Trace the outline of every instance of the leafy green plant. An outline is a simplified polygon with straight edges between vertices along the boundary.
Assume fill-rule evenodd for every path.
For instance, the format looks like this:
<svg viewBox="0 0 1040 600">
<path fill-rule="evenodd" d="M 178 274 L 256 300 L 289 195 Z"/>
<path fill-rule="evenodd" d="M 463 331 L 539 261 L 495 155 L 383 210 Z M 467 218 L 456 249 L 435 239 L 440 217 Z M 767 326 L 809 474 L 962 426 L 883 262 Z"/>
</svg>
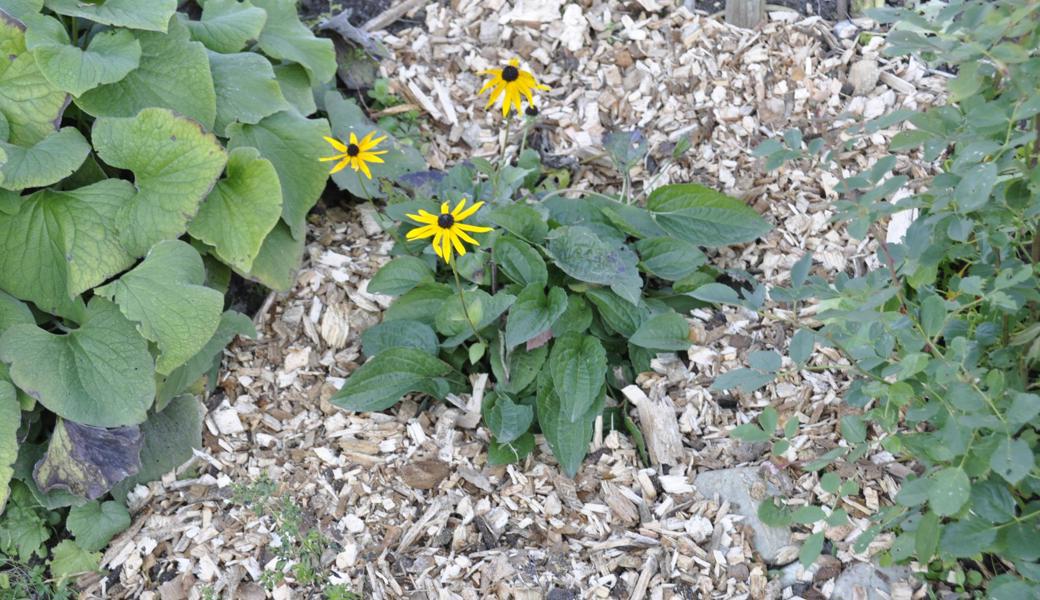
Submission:
<svg viewBox="0 0 1040 600">
<path fill-rule="evenodd" d="M 912 125 L 892 138 L 890 152 L 910 152 L 940 169 L 919 193 L 893 203 L 892 196 L 910 181 L 906 175 L 892 173 L 896 156 L 885 156 L 865 172 L 842 180 L 838 207 L 854 235 L 875 234 L 878 268 L 858 278 L 842 274 L 832 280 L 807 275 L 811 258 L 805 257 L 792 275 L 792 286 L 773 290 L 773 298 L 784 303 L 819 298 L 818 326 L 802 328 L 791 342 L 791 359 L 803 366 L 815 343 L 837 348 L 851 365 L 813 365 L 817 368 L 844 368 L 857 375 L 844 400 L 863 413 L 842 418 L 844 444 L 804 467 L 819 472 L 838 460 L 857 461 L 874 442 L 867 435 L 873 429 L 882 447 L 915 465 L 892 505 L 881 508 L 855 546 L 862 550 L 882 530 L 898 534 L 884 560 L 904 562 L 912 560 L 925 567 L 924 576 L 980 598 L 1033 598 L 1040 590 L 1040 480 L 1036 461 L 1040 407 L 1037 334 L 1040 330 L 1040 165 L 1040 53 L 1040 3 L 1034 0 L 968 1 L 923 4 L 921 8 L 877 11 L 874 17 L 893 24 L 886 52 L 892 55 L 912 54 L 932 64 L 944 63 L 956 68 L 947 103 L 924 111 L 900 111 L 854 128 L 851 133 L 869 133 L 904 121 Z M 765 143 L 759 152 L 771 167 L 824 152 L 822 142 L 803 149 L 801 137 L 788 132 L 784 142 Z M 886 241 L 882 218 L 908 208 L 918 212 L 900 242 Z M 744 372 L 724 383 L 756 388 L 772 379 Z M 828 493 L 841 492 L 828 472 L 819 481 Z"/>
</svg>

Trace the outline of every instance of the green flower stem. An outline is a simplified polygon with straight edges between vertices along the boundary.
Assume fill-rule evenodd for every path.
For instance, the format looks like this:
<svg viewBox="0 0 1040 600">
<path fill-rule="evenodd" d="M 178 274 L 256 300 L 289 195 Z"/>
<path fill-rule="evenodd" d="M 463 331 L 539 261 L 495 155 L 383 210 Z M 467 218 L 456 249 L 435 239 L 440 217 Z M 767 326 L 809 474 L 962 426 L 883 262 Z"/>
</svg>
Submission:
<svg viewBox="0 0 1040 600">
<path fill-rule="evenodd" d="M 473 321 L 470 316 L 467 308 L 459 275 L 454 262 L 449 262 L 453 273 L 463 313 L 479 343 L 486 345 L 483 339 L 480 335 Z"/>
</svg>

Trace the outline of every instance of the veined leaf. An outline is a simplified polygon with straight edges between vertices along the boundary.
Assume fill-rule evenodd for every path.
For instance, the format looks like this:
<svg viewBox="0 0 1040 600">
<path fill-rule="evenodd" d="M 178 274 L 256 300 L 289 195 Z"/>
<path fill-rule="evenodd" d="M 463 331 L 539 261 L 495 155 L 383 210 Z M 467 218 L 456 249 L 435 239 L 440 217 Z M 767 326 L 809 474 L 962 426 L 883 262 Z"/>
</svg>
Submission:
<svg viewBox="0 0 1040 600">
<path fill-rule="evenodd" d="M 34 324 L 35 320 L 29 307 L 15 298 L 0 290 L 0 336 L 9 326 L 20 323 Z M 2 509 L 2 503 L 0 503 L 0 509 Z"/>
<path fill-rule="evenodd" d="M 366 329 L 361 336 L 363 353 L 369 357 L 377 356 L 381 352 L 395 348 L 406 347 L 416 348 L 424 351 L 433 356 L 437 355 L 439 348 L 438 338 L 432 327 L 422 322 L 410 320 L 394 320 L 382 322 Z"/>
<path fill-rule="evenodd" d="M 315 96 L 307 71 L 300 65 L 293 63 L 274 66 L 274 71 L 284 97 L 303 116 L 308 116 L 317 111 Z"/>
<path fill-rule="evenodd" d="M 0 111 L 9 131 L 6 141 L 19 146 L 31 146 L 42 140 L 57 129 L 68 100 L 68 95 L 48 81 L 25 45 L 24 24 L 0 10 L 0 53 L 7 59 L 0 61 Z"/>
<path fill-rule="evenodd" d="M 14 473 L 13 465 L 17 458 L 19 449 L 18 430 L 21 424 L 21 411 L 15 388 L 5 380 L 0 379 L 0 512 L 5 508 L 10 492 L 10 483 Z M 0 333 L 4 329 L 0 327 Z"/>
<path fill-rule="evenodd" d="M 416 320 L 432 326 L 435 325 L 436 315 L 446 300 L 454 294 L 452 288 L 446 285 L 434 283 L 421 284 L 398 298 L 389 307 L 384 315 L 384 321 L 399 320 Z"/>
<path fill-rule="evenodd" d="M 652 316 L 641 324 L 629 339 L 629 343 L 642 347 L 655 350 L 686 350 L 692 345 L 689 338 L 690 330 L 690 325 L 683 316 L 673 312 L 669 312 Z"/>
<path fill-rule="evenodd" d="M 324 83 L 329 81 L 335 76 L 337 66 L 334 46 L 332 40 L 315 37 L 311 30 L 301 23 L 298 14 L 295 0 L 253 0 L 253 4 L 265 10 L 267 14 L 267 20 L 261 32 L 258 42 L 259 47 L 264 53 L 273 58 L 299 63 L 306 69 L 314 83 Z"/>
<path fill-rule="evenodd" d="M 35 465 L 33 477 L 42 492 L 60 489 L 91 500 L 104 495 L 118 482 L 138 472 L 140 467 L 141 435 L 138 426 L 127 426 L 108 429 L 84 425 L 60 418 L 55 425 L 45 456 Z"/>
<path fill-rule="evenodd" d="M 79 574 L 88 573 L 98 570 L 101 557 L 101 552 L 89 552 L 82 548 L 74 541 L 67 539 L 58 543 L 52 550 L 52 556 L 49 564 L 51 575 L 61 581 Z"/>
<path fill-rule="evenodd" d="M 57 14 L 82 18 L 108 25 L 137 29 L 163 32 L 167 31 L 167 25 L 177 8 L 177 0 L 151 0 L 144 2 L 137 0 L 105 0 L 101 2 L 78 0 L 45 0 L 46 7 Z"/>
<path fill-rule="evenodd" d="M 227 125 L 236 122 L 251 124 L 256 124 L 265 117 L 284 110 L 288 110 L 292 107 L 283 96 L 270 61 L 258 54 L 249 52 L 232 54 L 224 54 L 208 52 L 209 60 L 216 96 L 216 115 L 214 131 L 224 136 Z"/>
<path fill-rule="evenodd" d="M 682 240 L 668 237 L 658 237 L 641 240 L 635 244 L 645 270 L 662 279 L 670 281 L 677 281 L 685 278 L 695 273 L 706 260 L 704 254 L 694 245 Z"/>
<path fill-rule="evenodd" d="M 606 352 L 597 338 L 587 335 L 569 334 L 555 340 L 549 358 L 549 368 L 554 388 L 560 400 L 560 414 L 573 424 L 582 418 L 597 401 L 602 402 L 607 368 Z"/>
<path fill-rule="evenodd" d="M 491 392 L 487 409 L 483 412 L 485 422 L 492 433 L 497 443 L 504 444 L 512 442 L 527 433 L 534 418 L 534 411 L 532 407 L 527 405 L 514 403 L 507 395 Z"/>
<path fill-rule="evenodd" d="M 548 244 L 547 251 L 559 268 L 572 277 L 584 282 L 607 285 L 618 295 L 634 305 L 638 304 L 643 282 L 639 274 L 636 254 L 625 245 L 610 245 L 602 240 L 591 230 L 583 226 L 569 226 L 556 229 Z"/>
<path fill-rule="evenodd" d="M 102 31 L 92 37 L 85 50 L 72 44 L 64 27 L 59 21 L 51 17 L 39 16 L 30 21 L 26 36 L 26 45 L 33 55 L 41 72 L 56 87 L 77 97 L 101 84 L 110 84 L 119 81 L 139 66 L 142 53 L 141 45 L 130 31 L 113 29 Z"/>
<path fill-rule="evenodd" d="M 532 283 L 523 289 L 509 310 L 505 331 L 505 348 L 510 349 L 548 331 L 567 308 L 568 300 L 566 292 L 560 287 L 552 287 L 546 296 L 542 283 Z"/>
<path fill-rule="evenodd" d="M 648 198 L 647 206 L 657 223 L 672 236 L 699 246 L 719 246 L 751 241 L 767 233 L 772 228 L 758 213 L 742 202 L 709 188 L 696 184 L 672 184 L 655 189 Z"/>
<path fill-rule="evenodd" d="M 342 387 L 329 401 L 344 409 L 356 411 L 379 411 L 388 408 L 399 401 L 406 393 L 419 392 L 441 398 L 447 387 L 439 384 L 437 380 L 450 374 L 452 367 L 434 356 L 415 348 L 398 348 L 393 351 L 378 355 L 354 371 Z"/>
<path fill-rule="evenodd" d="M 226 0 L 209 0 L 203 5 L 200 21 L 185 21 L 193 38 L 201 42 L 212 51 L 223 53 L 234 53 L 243 50 L 249 41 L 258 39 L 267 19 L 267 14 L 263 9 L 253 6 L 250 1 Z"/>
<path fill-rule="evenodd" d="M 394 258 L 380 268 L 370 282 L 367 288 L 369 292 L 394 296 L 400 296 L 418 285 L 434 282 L 434 272 L 425 261 L 416 257 L 404 255 Z"/>
<path fill-rule="evenodd" d="M 590 407 L 578 419 L 572 420 L 567 415 L 559 394 L 553 387 L 551 377 L 542 376 L 539 381 L 537 401 L 537 416 L 540 427 L 554 455 L 560 463 L 561 469 L 571 478 L 577 473 L 588 450 L 588 446 L 592 436 L 596 417 L 602 412 L 604 396 L 600 395 Z"/>
<path fill-rule="evenodd" d="M 90 146 L 80 132 L 74 127 L 67 127 L 52 133 L 31 147 L 20 147 L 0 141 L 0 150 L 6 154 L 6 161 L 0 165 L 0 185 L 9 190 L 19 191 L 29 188 L 45 187 L 63 180 L 77 170 L 90 153 Z"/>
<path fill-rule="evenodd" d="M 494 243 L 494 259 L 501 270 L 511 280 L 521 285 L 537 284 L 543 288 L 548 279 L 548 272 L 544 261 L 536 249 L 528 244 L 510 235 L 503 234 L 497 237 Z"/>
<path fill-rule="evenodd" d="M 527 457 L 533 450 L 535 446 L 534 436 L 529 432 L 522 435 L 514 441 L 506 443 L 501 443 L 494 439 L 490 440 L 487 452 L 489 465 L 500 465 L 517 463 Z"/>
<path fill-rule="evenodd" d="M 250 319 L 241 313 L 229 310 L 223 313 L 216 332 L 198 353 L 171 373 L 159 383 L 154 409 L 161 412 L 179 394 L 183 392 L 192 384 L 209 372 L 225 347 L 237 336 L 254 338 L 257 332 Z"/>
<path fill-rule="evenodd" d="M 128 510 L 123 504 L 115 501 L 98 502 L 94 501 L 70 509 L 66 524 L 69 531 L 75 536 L 77 545 L 87 551 L 95 551 L 103 549 L 113 537 L 130 526 L 131 520 Z"/>
<path fill-rule="evenodd" d="M 259 252 L 254 260 L 249 272 L 240 272 L 244 277 L 260 283 L 276 291 L 288 291 L 294 285 L 296 273 L 301 263 L 306 239 L 302 237 L 297 239 L 292 236 L 290 229 L 283 221 L 279 221 L 264 240 Z"/>
<path fill-rule="evenodd" d="M 597 288 L 586 290 L 585 295 L 596 307 L 607 327 L 626 337 L 632 336 L 635 332 L 650 315 L 649 309 L 642 303 L 635 305 L 621 298 L 609 290 Z"/>
<path fill-rule="evenodd" d="M 142 444 L 140 454 L 140 470 L 134 475 L 120 482 L 113 490 L 113 494 L 116 498 L 125 499 L 127 492 L 140 483 L 145 483 L 156 480 L 191 459 L 193 448 L 201 448 L 202 418 L 199 404 L 193 395 L 185 395 L 175 398 L 164 410 L 149 415 L 148 420 L 140 425 Z"/>
</svg>

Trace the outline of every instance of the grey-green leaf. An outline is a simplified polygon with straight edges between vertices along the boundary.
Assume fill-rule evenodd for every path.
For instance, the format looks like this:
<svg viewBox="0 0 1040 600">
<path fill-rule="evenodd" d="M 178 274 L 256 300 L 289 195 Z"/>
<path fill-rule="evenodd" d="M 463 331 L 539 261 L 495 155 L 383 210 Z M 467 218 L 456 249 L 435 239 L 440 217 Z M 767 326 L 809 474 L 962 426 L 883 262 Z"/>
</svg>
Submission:
<svg viewBox="0 0 1040 600">
<path fill-rule="evenodd" d="M 56 87 L 77 97 L 100 85 L 118 82 L 139 66 L 142 53 L 141 45 L 130 31 L 111 29 L 99 32 L 91 38 L 85 50 L 71 43 L 63 25 L 54 18 L 41 16 L 32 20 L 26 34 L 26 46 L 31 50 L 42 73 Z"/>
<path fill-rule="evenodd" d="M 452 367 L 434 356 L 415 348 L 398 348 L 393 351 L 376 356 L 353 372 L 341 388 L 329 401 L 344 409 L 355 411 L 379 411 L 388 408 L 399 401 L 407 393 L 418 392 L 440 397 L 442 389 L 435 380 L 451 374 Z"/>
<path fill-rule="evenodd" d="M 437 335 L 429 325 L 418 321 L 410 320 L 393 320 L 383 322 L 368 328 L 363 332 L 361 337 L 363 353 L 368 357 L 372 357 L 390 349 L 406 347 L 419 349 L 435 357 L 439 351 Z"/>
<path fill-rule="evenodd" d="M 250 1 L 226 0 L 208 0 L 203 6 L 200 20 L 186 22 L 193 38 L 215 52 L 228 53 L 238 52 L 245 48 L 248 42 L 257 39 L 267 20 L 267 13 L 263 9 L 253 6 Z"/>
<path fill-rule="evenodd" d="M 638 304 L 642 284 L 637 265 L 638 259 L 634 252 L 624 245 L 613 246 L 603 241 L 591 230 L 582 226 L 560 227 L 553 231 L 554 236 L 549 240 L 547 251 L 559 268 L 572 277 L 584 282 L 608 285 L 613 291 L 633 305 Z"/>
<path fill-rule="evenodd" d="M 0 152 L 6 153 L 7 160 L 0 165 L 0 185 L 9 190 L 18 191 L 29 188 L 45 187 L 57 183 L 70 175 L 78 169 L 90 152 L 90 146 L 80 132 L 74 127 L 66 127 L 52 133 L 31 147 L 22 147 L 0 141 Z"/>
<path fill-rule="evenodd" d="M 484 412 L 485 422 L 494 436 L 497 443 L 503 444 L 512 442 L 527 432 L 534 418 L 534 411 L 531 406 L 514 403 L 506 394 L 495 394 L 490 407 Z"/>
<path fill-rule="evenodd" d="M 406 255 L 397 257 L 382 266 L 369 283 L 367 290 L 372 293 L 399 296 L 419 285 L 425 283 L 432 283 L 434 279 L 434 272 L 426 262 L 416 257 Z"/>
<path fill-rule="evenodd" d="M 501 235 L 494 241 L 494 259 L 497 265 L 508 278 L 516 283 L 526 286 L 532 284 L 545 285 L 548 279 L 548 272 L 544 261 L 536 249 L 525 242 L 510 235 Z"/>
<path fill-rule="evenodd" d="M 167 25 L 177 8 L 177 0 L 150 0 L 146 3 L 139 0 L 106 0 L 102 2 L 77 0 L 45 0 L 46 7 L 58 14 L 67 16 L 78 17 L 104 24 L 135 29 L 163 32 L 167 31 Z"/>
<path fill-rule="evenodd" d="M 292 107 L 283 96 L 272 66 L 268 59 L 258 54 L 250 52 L 227 54 L 208 52 L 209 61 L 216 97 L 216 113 L 214 131 L 225 136 L 226 126 L 234 122 L 256 124 L 265 117 L 284 110 L 288 110 Z"/>
<path fill-rule="evenodd" d="M 739 200 L 732 198 L 710 188 L 696 184 L 672 184 L 655 189 L 648 198 L 647 206 L 659 226 L 673 236 L 698 246 L 719 246 L 751 241 L 767 233 L 772 228 L 758 213 Z"/>
<path fill-rule="evenodd" d="M 1028 442 L 1023 439 L 1003 437 L 990 457 L 990 466 L 998 474 L 1013 485 L 1017 484 L 1030 473 L 1035 465 L 1035 456 Z"/>
<path fill-rule="evenodd" d="M 927 491 L 930 506 L 935 513 L 941 516 L 948 516 L 957 513 L 969 499 L 971 487 L 970 481 L 964 470 L 959 467 L 948 467 L 932 473 L 929 477 L 931 484 Z"/>
<path fill-rule="evenodd" d="M 694 245 L 684 240 L 667 237 L 658 237 L 641 240 L 635 244 L 636 250 L 639 254 L 643 268 L 658 277 L 670 281 L 675 281 L 688 277 L 698 270 L 706 261 L 704 254 Z"/>
<path fill-rule="evenodd" d="M 193 449 L 202 447 L 202 416 L 199 403 L 193 395 L 183 395 L 174 399 L 160 412 L 151 414 L 140 427 L 142 442 L 140 457 L 141 467 L 137 474 L 119 483 L 113 490 L 113 495 L 117 498 L 124 499 L 128 491 L 133 489 L 137 484 L 153 481 L 188 461 L 193 455 Z"/>
<path fill-rule="evenodd" d="M 555 341 L 550 353 L 549 365 L 553 386 L 560 401 L 560 414 L 573 424 L 584 416 L 597 401 L 602 401 L 607 367 L 606 352 L 599 340 L 593 336 L 577 334 L 568 334 Z"/>
<path fill-rule="evenodd" d="M 114 501 L 99 502 L 95 500 L 70 509 L 66 523 L 68 530 L 75 536 L 77 544 L 86 551 L 95 551 L 103 549 L 114 536 L 128 528 L 132 522 L 127 508 L 121 503 Z"/>
<path fill-rule="evenodd" d="M 629 342 L 638 346 L 654 350 L 687 350 L 691 344 L 689 337 L 690 333 L 690 325 L 684 317 L 674 312 L 668 312 L 655 315 L 643 322 L 630 338 Z"/>
<path fill-rule="evenodd" d="M 553 287 L 546 296 L 541 283 L 532 283 L 523 289 L 510 309 L 507 318 L 505 332 L 505 342 L 507 350 L 542 334 L 549 329 L 566 310 L 568 302 L 566 291 L 559 287 Z"/>
<path fill-rule="evenodd" d="M 569 419 L 558 392 L 552 388 L 551 378 L 542 378 L 547 381 L 540 380 L 537 401 L 537 418 L 546 440 L 565 474 L 572 477 L 577 473 L 587 453 L 589 442 L 592 437 L 595 419 L 602 411 L 604 398 L 601 394 L 589 408 L 576 419 Z"/>
<path fill-rule="evenodd" d="M 334 45 L 330 39 L 316 37 L 299 19 L 295 0 L 252 0 L 253 4 L 265 10 L 267 14 L 267 20 L 261 32 L 258 42 L 260 48 L 264 53 L 273 58 L 299 63 L 308 71 L 314 83 L 326 83 L 335 76 L 337 66 Z"/>
</svg>

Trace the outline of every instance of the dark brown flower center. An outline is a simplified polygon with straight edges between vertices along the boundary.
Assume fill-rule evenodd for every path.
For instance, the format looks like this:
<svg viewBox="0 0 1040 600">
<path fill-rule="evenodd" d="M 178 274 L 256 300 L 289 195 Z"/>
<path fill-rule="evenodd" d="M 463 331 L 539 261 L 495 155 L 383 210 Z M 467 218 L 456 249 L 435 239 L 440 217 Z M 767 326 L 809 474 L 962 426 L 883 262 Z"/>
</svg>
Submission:
<svg viewBox="0 0 1040 600">
<path fill-rule="evenodd" d="M 358 145 L 353 143 L 347 146 L 347 155 L 353 157 L 357 156 L 360 152 L 360 149 Z"/>
<path fill-rule="evenodd" d="M 528 105 L 525 110 L 525 113 L 527 116 L 534 117 L 538 115 L 539 111 L 537 107 L 533 105 Z"/>
<path fill-rule="evenodd" d="M 504 81 L 508 82 L 512 82 L 518 79 L 519 75 L 519 71 L 515 66 L 510 65 L 503 68 L 501 77 Z"/>
<path fill-rule="evenodd" d="M 449 213 L 443 213 L 439 215 L 437 222 L 438 226 L 443 229 L 447 229 L 452 227 L 455 221 L 453 216 Z"/>
</svg>

